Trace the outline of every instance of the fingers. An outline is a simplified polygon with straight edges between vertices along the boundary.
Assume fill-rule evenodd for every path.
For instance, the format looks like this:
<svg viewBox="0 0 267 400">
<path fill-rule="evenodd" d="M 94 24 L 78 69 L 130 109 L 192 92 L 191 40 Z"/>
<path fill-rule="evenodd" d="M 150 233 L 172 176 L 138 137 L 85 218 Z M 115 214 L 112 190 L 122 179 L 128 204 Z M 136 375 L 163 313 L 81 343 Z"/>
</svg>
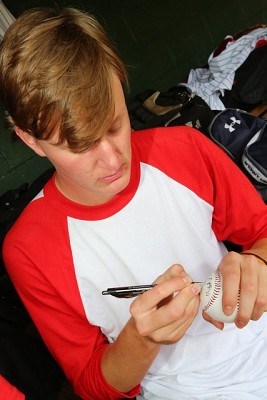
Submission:
<svg viewBox="0 0 267 400">
<path fill-rule="evenodd" d="M 259 320 L 263 313 L 267 311 L 267 295 L 266 290 L 267 284 L 267 280 L 265 280 L 265 286 L 262 285 L 259 290 L 255 305 L 251 318 L 253 320 Z"/>
<path fill-rule="evenodd" d="M 212 318 L 204 311 L 202 313 L 203 318 L 208 322 L 215 326 L 217 328 L 221 330 L 223 330 L 224 326 L 224 323 L 222 322 L 217 321 Z"/>
<path fill-rule="evenodd" d="M 155 280 L 156 286 L 148 292 L 144 293 L 141 298 L 140 296 L 136 302 L 142 303 L 144 307 L 148 308 L 152 308 L 158 305 L 162 301 L 177 292 L 181 290 L 187 286 L 192 282 L 192 278 L 186 274 L 182 266 L 177 264 L 176 264 L 171 267 L 163 274 Z"/>
<path fill-rule="evenodd" d="M 230 252 L 225 255 L 222 261 L 219 266 L 219 269 L 222 275 L 223 286 L 222 305 L 223 310 L 225 314 L 230 315 L 232 314 L 236 306 L 238 300 L 239 294 L 239 290 L 241 275 L 239 254 L 234 252 Z"/>
<path fill-rule="evenodd" d="M 224 312 L 229 315 L 233 312 L 238 301 L 238 314 L 235 323 L 238 328 L 244 328 L 250 320 L 256 320 L 260 318 L 263 313 L 267 310 L 267 295 L 266 291 L 267 283 L 267 268 L 259 263 L 255 257 L 248 255 L 229 252 L 223 259 L 219 266 L 223 280 L 223 296 L 222 300 Z"/>
<path fill-rule="evenodd" d="M 236 325 L 240 328 L 242 328 L 247 325 L 253 313 L 258 293 L 258 289 L 259 277 L 255 272 L 258 266 L 256 260 L 249 260 L 247 256 L 241 256 L 245 259 L 242 260 L 242 271 L 240 285 L 240 289 L 239 310 L 236 321 Z"/>
<path fill-rule="evenodd" d="M 146 335 L 161 328 L 167 327 L 174 322 L 179 321 L 177 320 L 183 321 L 184 319 L 191 318 L 191 309 L 189 305 L 192 299 L 199 293 L 199 289 L 198 285 L 189 285 L 174 296 L 172 300 L 168 303 L 158 308 L 156 312 L 147 313 L 147 318 L 141 320 L 139 326 L 139 330 L 141 335 Z M 157 286 L 151 290 L 150 293 L 153 298 L 155 307 L 157 304 L 157 299 L 161 301 L 162 299 L 162 293 L 166 293 L 164 288 Z M 139 297 L 136 302 L 143 300 Z M 134 313 L 134 309 L 132 307 L 130 311 Z M 156 293 L 153 294 L 151 292 L 152 290 Z M 165 283 L 160 286 L 166 286 Z M 168 291 L 169 294 L 167 296 L 171 293 Z M 134 304 L 131 305 L 134 307 Z"/>
<path fill-rule="evenodd" d="M 251 318 L 253 320 L 257 320 L 261 317 L 263 313 L 267 311 L 267 289 L 266 291 L 267 285 L 267 269 L 266 265 L 258 264 L 259 273 L 258 280 L 258 288 L 257 295 L 254 307 Z"/>
<path fill-rule="evenodd" d="M 165 326 L 154 331 L 152 335 L 154 341 L 158 343 L 165 344 L 169 344 L 177 342 L 184 334 L 188 329 L 197 315 L 199 307 L 199 297 L 195 296 L 189 303 L 185 311 L 182 316 L 181 316 L 172 323 Z"/>
<path fill-rule="evenodd" d="M 140 296 L 133 301 L 130 307 L 130 311 L 135 321 L 137 330 L 140 335 L 150 337 L 153 341 L 163 343 L 173 343 L 182 337 L 194 319 L 197 313 L 199 305 L 199 298 L 200 286 L 196 284 L 191 284 L 192 280 L 185 272 L 182 266 L 178 265 L 173 265 L 154 282 L 158 284 L 150 290 Z"/>
</svg>

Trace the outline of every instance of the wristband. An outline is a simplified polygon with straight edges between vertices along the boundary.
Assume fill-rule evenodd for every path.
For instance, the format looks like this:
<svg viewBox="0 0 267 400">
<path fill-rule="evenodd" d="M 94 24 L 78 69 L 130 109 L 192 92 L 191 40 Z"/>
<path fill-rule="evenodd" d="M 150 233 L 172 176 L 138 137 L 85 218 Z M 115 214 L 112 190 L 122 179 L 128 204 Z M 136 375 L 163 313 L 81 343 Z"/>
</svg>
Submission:
<svg viewBox="0 0 267 400">
<path fill-rule="evenodd" d="M 266 260 L 260 256 L 256 254 L 249 252 L 243 252 L 240 254 L 248 255 L 252 255 L 257 258 L 260 263 L 267 265 L 267 260 Z"/>
</svg>

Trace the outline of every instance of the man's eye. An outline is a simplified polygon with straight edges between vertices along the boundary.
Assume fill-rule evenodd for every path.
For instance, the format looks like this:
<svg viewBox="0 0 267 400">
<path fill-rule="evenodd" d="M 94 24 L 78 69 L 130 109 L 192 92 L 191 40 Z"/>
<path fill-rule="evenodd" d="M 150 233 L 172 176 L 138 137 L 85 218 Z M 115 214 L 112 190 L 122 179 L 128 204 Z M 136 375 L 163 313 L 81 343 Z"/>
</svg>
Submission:
<svg viewBox="0 0 267 400">
<path fill-rule="evenodd" d="M 109 129 L 107 133 L 109 134 L 107 135 L 114 135 L 119 131 L 120 127 L 114 127 L 110 129 Z"/>
</svg>

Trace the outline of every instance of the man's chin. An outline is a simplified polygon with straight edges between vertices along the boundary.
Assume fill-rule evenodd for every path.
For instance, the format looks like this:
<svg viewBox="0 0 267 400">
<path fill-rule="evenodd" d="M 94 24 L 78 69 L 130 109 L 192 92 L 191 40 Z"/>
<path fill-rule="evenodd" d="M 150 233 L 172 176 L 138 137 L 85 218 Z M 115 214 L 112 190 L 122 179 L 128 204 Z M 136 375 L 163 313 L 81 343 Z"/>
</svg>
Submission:
<svg viewBox="0 0 267 400">
<path fill-rule="evenodd" d="M 117 195 L 125 189 L 126 189 L 130 181 L 130 175 L 128 174 L 126 175 L 125 175 L 119 179 L 113 182 L 110 186 L 111 192 L 114 194 L 112 195 Z"/>
</svg>

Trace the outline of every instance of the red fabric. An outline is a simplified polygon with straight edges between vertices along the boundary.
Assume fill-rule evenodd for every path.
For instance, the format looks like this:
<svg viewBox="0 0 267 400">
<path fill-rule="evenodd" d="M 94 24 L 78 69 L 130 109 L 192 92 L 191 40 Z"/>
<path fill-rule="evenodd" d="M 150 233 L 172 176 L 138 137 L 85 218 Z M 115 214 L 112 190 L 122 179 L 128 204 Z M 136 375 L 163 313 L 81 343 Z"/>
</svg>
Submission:
<svg viewBox="0 0 267 400">
<path fill-rule="evenodd" d="M 253 187 L 229 158 L 218 147 L 202 134 L 190 128 L 184 127 L 150 129 L 144 132 L 134 132 L 133 137 L 133 170 L 130 184 L 123 192 L 106 204 L 98 207 L 89 207 L 81 206 L 66 199 L 56 190 L 53 179 L 48 183 L 44 190 L 45 196 L 34 200 L 24 211 L 7 236 L 4 245 L 4 260 L 19 294 L 24 302 L 50 350 L 63 368 L 78 395 L 85 400 L 111 400 L 134 397 L 139 393 L 140 385 L 127 394 L 119 393 L 106 382 L 101 372 L 101 356 L 108 343 L 106 338 L 98 327 L 90 324 L 85 314 L 76 279 L 68 234 L 67 215 L 81 220 L 105 218 L 124 206 L 134 195 L 139 182 L 139 161 L 151 164 L 194 192 L 199 197 L 214 207 L 213 228 L 219 240 L 231 240 L 241 244 L 246 248 L 259 238 L 267 237 L 267 214 L 266 207 Z"/>
<path fill-rule="evenodd" d="M 267 45 L 267 40 L 265 39 L 261 39 L 259 40 L 258 40 L 256 44 L 256 48 Z"/>
<path fill-rule="evenodd" d="M 0 375 L 0 396 L 1 400 L 24 400 L 25 398 L 25 396 L 17 389 L 8 382 Z"/>
<path fill-rule="evenodd" d="M 165 172 L 167 160 L 170 160 L 168 164 L 168 175 L 188 188 L 214 207 L 212 226 L 217 238 L 221 240 L 228 240 L 248 248 L 256 241 L 267 236 L 267 208 L 260 196 L 252 185 L 241 171 L 231 160 L 228 155 L 209 139 L 199 132 L 186 127 L 178 127 L 179 134 L 175 134 L 177 127 L 172 127 L 163 133 L 155 136 L 155 129 L 146 130 L 147 140 L 142 142 L 142 161 L 146 162 Z M 133 135 L 143 136 L 143 132 L 137 132 Z M 168 139 L 165 138 L 168 131 Z M 173 162 L 176 157 L 177 163 Z M 253 233 L 251 229 L 253 225 Z"/>
<path fill-rule="evenodd" d="M 236 40 L 232 37 L 227 37 L 229 38 L 225 38 L 218 46 L 214 51 L 213 53 L 213 57 L 215 57 L 221 54 L 221 52 L 225 50 L 225 49 L 228 44 L 228 43 L 233 42 Z"/>
</svg>

